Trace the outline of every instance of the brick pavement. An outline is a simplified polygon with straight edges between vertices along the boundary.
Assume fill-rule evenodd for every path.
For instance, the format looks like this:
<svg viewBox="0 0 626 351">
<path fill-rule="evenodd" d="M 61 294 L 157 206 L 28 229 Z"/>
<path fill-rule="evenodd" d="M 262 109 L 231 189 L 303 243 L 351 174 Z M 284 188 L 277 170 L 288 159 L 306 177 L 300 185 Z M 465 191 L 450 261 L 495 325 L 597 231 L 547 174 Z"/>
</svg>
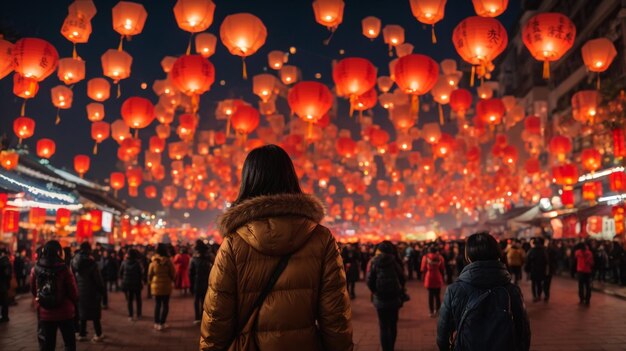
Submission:
<svg viewBox="0 0 626 351">
<path fill-rule="evenodd" d="M 593 351 L 626 350 L 626 302 L 598 292 L 593 295 L 590 309 L 577 306 L 577 287 L 575 282 L 568 279 L 555 278 L 551 303 L 527 303 L 533 332 L 531 349 L 539 351 L 556 350 L 586 350 Z M 100 351 L 156 350 L 163 351 L 178 351 L 197 350 L 199 330 L 197 326 L 192 325 L 192 304 L 190 297 L 181 297 L 175 292 L 172 298 L 169 322 L 170 328 L 163 332 L 152 331 L 152 318 L 153 300 L 144 300 L 144 320 L 137 322 L 129 322 L 126 317 L 125 304 L 121 293 L 114 293 L 111 297 L 111 308 L 103 313 L 103 327 L 106 338 L 103 344 L 79 343 L 78 350 Z M 401 310 L 397 351 L 420 350 L 435 350 L 436 320 L 427 317 L 426 294 L 420 283 L 411 282 L 408 289 L 413 299 Z M 11 308 L 11 323 L 0 325 L 0 351 L 25 351 L 36 350 L 36 318 L 30 306 L 30 299 L 23 294 L 18 306 Z M 360 282 L 357 286 L 357 299 L 353 302 L 354 325 L 354 337 L 357 351 L 379 351 L 376 315 L 364 285 Z M 525 294 L 530 295 L 530 286 L 524 281 L 522 288 Z M 62 349 L 60 340 L 58 349 Z"/>
</svg>

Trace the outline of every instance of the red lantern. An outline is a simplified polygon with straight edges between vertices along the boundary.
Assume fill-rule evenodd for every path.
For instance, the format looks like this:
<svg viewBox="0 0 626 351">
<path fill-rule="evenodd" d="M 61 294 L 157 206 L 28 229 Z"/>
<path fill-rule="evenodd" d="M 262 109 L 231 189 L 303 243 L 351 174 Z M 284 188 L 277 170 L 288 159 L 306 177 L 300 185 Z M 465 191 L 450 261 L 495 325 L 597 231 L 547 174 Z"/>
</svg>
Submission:
<svg viewBox="0 0 626 351">
<path fill-rule="evenodd" d="M 55 219 L 56 226 L 62 228 L 70 224 L 71 214 L 70 210 L 65 208 L 58 208 L 56 211 L 56 221 Z"/>
<path fill-rule="evenodd" d="M 119 172 L 112 172 L 109 178 L 110 187 L 114 189 L 115 193 L 119 190 L 123 188 L 125 184 L 125 177 L 123 173 Z"/>
<path fill-rule="evenodd" d="M 506 47 L 508 42 L 508 38 L 506 30 L 498 20 L 492 18 L 473 16 L 465 19 L 456 26 L 454 30 L 452 40 L 458 54 L 467 62 L 472 65 L 472 72 L 470 78 L 470 85 L 473 85 L 476 66 L 479 67 L 479 76 L 486 76 L 489 67 L 494 59 L 503 52 Z"/>
<path fill-rule="evenodd" d="M 236 110 L 231 117 L 231 123 L 234 129 L 239 133 L 245 135 L 249 134 L 255 130 L 258 126 L 260 122 L 260 115 L 258 111 L 254 108 L 250 106 L 246 105 L 240 105 Z"/>
<path fill-rule="evenodd" d="M 64 58 L 59 60 L 58 68 L 57 73 L 58 78 L 62 81 L 67 85 L 71 85 L 83 80 L 85 77 L 85 61 L 77 58 Z"/>
<path fill-rule="evenodd" d="M 467 110 L 471 107 L 472 101 L 472 96 L 470 92 L 466 89 L 458 88 L 460 89 L 453 90 L 450 96 L 450 100 L 449 104 L 452 109 L 460 118 L 464 118 Z"/>
<path fill-rule="evenodd" d="M 330 30 L 331 32 L 335 30 L 343 20 L 343 14 L 345 5 L 343 0 L 314 0 L 312 5 L 315 17 L 317 23 L 324 26 Z"/>
<path fill-rule="evenodd" d="M 556 155 L 559 161 L 562 162 L 564 161 L 566 156 L 572 151 L 572 145 L 571 140 L 567 137 L 559 135 L 555 135 L 550 141 L 549 146 L 549 150 L 552 154 Z"/>
<path fill-rule="evenodd" d="M 16 136 L 17 136 L 19 140 L 19 144 L 21 144 L 22 140 L 29 138 L 34 134 L 35 126 L 35 122 L 33 119 L 26 117 L 19 117 L 14 120 L 13 127 L 14 132 Z"/>
<path fill-rule="evenodd" d="M 506 112 L 506 109 L 501 99 L 497 98 L 491 98 L 489 99 L 482 99 L 477 103 L 476 108 L 476 115 L 484 122 L 490 125 L 496 125 L 500 124 Z"/>
<path fill-rule="evenodd" d="M 587 41 L 581 48 L 582 56 L 585 65 L 590 72 L 602 72 L 606 71 L 616 57 L 617 53 L 616 49 L 612 41 L 606 38 L 600 38 Z"/>
<path fill-rule="evenodd" d="M 560 13 L 538 13 L 528 20 L 522 29 L 522 38 L 523 42 L 535 59 L 544 62 L 543 77 L 547 80 L 550 75 L 549 62 L 558 60 L 571 48 L 574 43 L 576 35 L 576 28 L 573 22 L 566 16 Z"/>
<path fill-rule="evenodd" d="M 572 110 L 572 114 L 574 119 L 582 123 L 589 122 L 593 124 L 596 115 L 602 98 L 600 94 L 597 90 L 584 90 L 578 92 L 573 95 L 571 100 Z"/>
<path fill-rule="evenodd" d="M 13 70 L 26 78 L 32 78 L 40 82 L 53 73 L 57 67 L 59 58 L 58 53 L 54 46 L 44 40 L 37 38 L 22 38 L 15 43 L 12 49 L 12 54 Z"/>
<path fill-rule="evenodd" d="M 602 157 L 599 151 L 593 148 L 588 149 L 583 149 L 581 156 L 582 168 L 590 172 L 593 172 L 599 169 L 602 165 Z"/>
<path fill-rule="evenodd" d="M 502 150 L 502 158 L 505 163 L 506 164 L 510 165 L 514 165 L 517 161 L 518 157 L 518 153 L 517 149 L 513 146 L 511 145 L 506 145 Z"/>
<path fill-rule="evenodd" d="M 373 89 L 356 97 L 354 109 L 358 111 L 365 111 L 374 108 L 378 102 L 376 90 Z"/>
<path fill-rule="evenodd" d="M 625 143 L 624 132 L 623 130 L 618 128 L 619 129 L 614 129 L 612 130 L 613 142 L 613 153 L 615 158 L 620 158 L 626 155 L 626 148 Z"/>
<path fill-rule="evenodd" d="M 524 122 L 525 128 L 525 129 L 528 133 L 536 135 L 541 135 L 541 121 L 540 117 L 534 116 L 527 116 Z"/>
<path fill-rule="evenodd" d="M 54 141 L 50 139 L 45 138 L 41 138 L 43 139 L 38 140 L 36 147 L 37 156 L 41 158 L 49 159 L 55 152 L 56 150 L 56 146 Z"/>
<path fill-rule="evenodd" d="M 8 194 L 4 193 L 0 193 L 0 209 L 4 209 L 6 207 L 8 200 Z"/>
<path fill-rule="evenodd" d="M 157 190 L 155 186 L 154 185 L 150 185 L 146 187 L 145 187 L 144 191 L 145 197 L 149 199 L 153 199 L 157 197 Z"/>
<path fill-rule="evenodd" d="M 95 145 L 93 150 L 94 154 L 97 154 L 97 148 L 98 144 L 105 140 L 109 137 L 110 133 L 110 124 L 102 121 L 93 122 L 91 128 L 91 138 L 95 141 Z"/>
<path fill-rule="evenodd" d="M 362 21 L 362 32 L 364 36 L 372 40 L 378 37 L 380 33 L 381 27 L 381 21 L 379 18 L 372 16 L 367 16 Z"/>
<path fill-rule="evenodd" d="M 178 58 L 172 67 L 170 73 L 170 77 L 174 86 L 186 95 L 191 96 L 197 96 L 209 90 L 215 79 L 215 69 L 212 63 L 200 55 L 185 55 Z"/>
<path fill-rule="evenodd" d="M 333 69 L 333 80 L 336 86 L 336 89 L 339 95 L 346 95 L 350 97 L 351 114 L 354 107 L 354 103 L 357 96 L 361 95 L 374 88 L 376 81 L 376 69 L 372 63 L 368 60 L 363 58 L 352 57 L 340 60 Z"/>
<path fill-rule="evenodd" d="M 387 145 L 390 139 L 390 134 L 383 129 L 377 128 L 372 130 L 370 134 L 370 142 L 373 146 L 377 148 L 381 148 Z"/>
<path fill-rule="evenodd" d="M 27 78 L 20 75 L 16 73 L 13 78 L 14 83 L 13 86 L 13 92 L 15 95 L 24 99 L 34 98 L 38 92 L 39 85 L 36 79 L 32 78 Z"/>
<path fill-rule="evenodd" d="M 139 34 L 142 32 L 147 17 L 147 13 L 143 5 L 137 3 L 126 1 L 120 1 L 112 8 L 113 29 L 123 37 L 127 36 L 128 37 Z"/>
<path fill-rule="evenodd" d="M 626 174 L 622 171 L 618 172 L 614 172 L 609 175 L 610 183 L 610 187 L 611 191 L 617 192 L 626 190 Z"/>
<path fill-rule="evenodd" d="M 29 216 L 29 222 L 34 225 L 39 226 L 45 224 L 46 218 L 46 210 L 43 208 L 34 207 L 30 209 Z"/>
<path fill-rule="evenodd" d="M 61 34 L 69 41 L 75 44 L 80 43 L 87 43 L 90 35 L 92 31 L 92 28 L 90 20 L 83 17 L 78 16 L 70 14 L 65 18 L 61 30 Z M 74 50 L 74 57 L 76 57 L 76 54 Z"/>
<path fill-rule="evenodd" d="M 102 78 L 94 78 L 89 80 L 87 84 L 87 94 L 90 99 L 100 102 L 106 101 L 110 95 L 110 84 L 106 79 Z"/>
<path fill-rule="evenodd" d="M 264 45 L 267 35 L 267 30 L 262 21 L 257 17 L 249 13 L 240 13 L 231 15 L 225 17 L 220 27 L 220 37 L 222 42 L 227 48 L 232 55 L 242 56 L 242 59 L 255 53 L 260 47 Z M 247 72 L 244 60 L 243 63 L 243 77 L 247 80 Z"/>
<path fill-rule="evenodd" d="M 312 81 L 304 81 L 296 84 L 290 89 L 287 98 L 289 106 L 294 113 L 303 120 L 310 123 L 315 123 L 325 115 L 330 109 L 333 103 L 333 97 L 329 89 L 324 84 Z"/>
<path fill-rule="evenodd" d="M 434 29 L 434 25 L 442 19 L 443 19 L 445 10 L 446 0 L 410 0 L 411 11 L 418 21 L 424 24 L 432 25 L 432 44 L 437 42 Z"/>
<path fill-rule="evenodd" d="M 396 83 L 402 92 L 412 95 L 411 114 L 416 115 L 419 109 L 419 103 L 418 96 L 425 94 L 433 88 L 437 81 L 439 73 L 439 67 L 436 61 L 427 56 L 419 54 L 409 54 L 398 59 L 394 69 L 394 75 Z"/>
<path fill-rule="evenodd" d="M 165 139 L 162 139 L 157 136 L 152 136 L 149 140 L 149 148 L 151 152 L 156 153 L 161 153 L 164 151 L 166 142 Z"/>
<path fill-rule="evenodd" d="M 100 231 L 102 228 L 102 221 L 103 215 L 101 210 L 92 210 L 88 213 L 90 214 L 91 230 L 94 231 Z"/>
<path fill-rule="evenodd" d="M 139 97 L 131 97 L 126 99 L 121 108 L 121 114 L 124 121 L 130 128 L 140 129 L 148 127 L 155 117 L 153 104 L 147 99 Z"/>
<path fill-rule="evenodd" d="M 90 166 L 90 159 L 88 156 L 84 155 L 76 155 L 74 158 L 74 167 L 75 171 L 80 175 L 81 179 L 88 170 L 89 170 Z"/>
<path fill-rule="evenodd" d="M 178 25 L 182 30 L 193 33 L 205 31 L 213 22 L 215 8 L 215 4 L 210 0 L 178 0 L 173 9 L 176 21 Z"/>
<path fill-rule="evenodd" d="M 76 224 L 76 241 L 79 242 L 85 241 L 93 236 L 92 224 L 90 220 L 84 219 L 79 219 Z"/>
<path fill-rule="evenodd" d="M 17 233 L 19 229 L 19 219 L 20 215 L 19 211 L 15 210 L 4 210 L 2 214 L 2 228 L 3 232 L 8 233 Z"/>
<path fill-rule="evenodd" d="M 553 167 L 553 177 L 556 184 L 564 186 L 571 186 L 575 185 L 578 181 L 579 177 L 578 176 L 578 169 L 575 164 L 568 163 L 560 166 Z"/>
<path fill-rule="evenodd" d="M 127 169 L 126 173 L 126 177 L 128 181 L 129 193 L 130 197 L 136 197 L 138 188 L 141 184 L 143 180 L 143 172 L 141 168 L 136 167 Z"/>
<path fill-rule="evenodd" d="M 339 155 L 346 158 L 350 158 L 353 157 L 356 153 L 357 145 L 355 141 L 348 137 L 339 137 L 341 138 L 337 139 L 336 145 L 337 151 Z"/>
<path fill-rule="evenodd" d="M 568 208 L 572 208 L 574 205 L 575 200 L 574 197 L 573 189 L 569 188 L 564 188 L 562 189 L 561 198 L 561 202 L 564 206 Z"/>
<path fill-rule="evenodd" d="M 6 76 L 13 71 L 12 55 L 12 51 L 14 44 L 4 39 L 0 38 L 0 80 Z"/>
<path fill-rule="evenodd" d="M 596 198 L 603 195 L 602 183 L 598 181 L 594 181 L 596 182 L 592 182 L 584 183 L 582 187 L 582 197 L 583 199 L 591 202 L 595 202 Z"/>
<path fill-rule="evenodd" d="M 202 57 L 207 58 L 211 57 L 215 53 L 217 38 L 215 35 L 208 33 L 198 33 L 195 38 L 196 53 L 201 55 Z"/>
<path fill-rule="evenodd" d="M 108 49 L 101 57 L 101 63 L 104 76 L 108 77 L 116 83 L 120 80 L 128 78 L 131 73 L 131 69 L 133 58 L 127 53 L 125 51 L 113 49 Z"/>
<path fill-rule="evenodd" d="M 0 166 L 7 170 L 11 170 L 15 169 L 18 165 L 19 159 L 19 155 L 17 152 L 13 151 L 3 150 L 4 151 L 0 151 Z"/>
<path fill-rule="evenodd" d="M 475 11 L 478 16 L 485 17 L 496 17 L 503 13 L 506 9 L 508 5 L 508 0 L 472 0 Z"/>
</svg>

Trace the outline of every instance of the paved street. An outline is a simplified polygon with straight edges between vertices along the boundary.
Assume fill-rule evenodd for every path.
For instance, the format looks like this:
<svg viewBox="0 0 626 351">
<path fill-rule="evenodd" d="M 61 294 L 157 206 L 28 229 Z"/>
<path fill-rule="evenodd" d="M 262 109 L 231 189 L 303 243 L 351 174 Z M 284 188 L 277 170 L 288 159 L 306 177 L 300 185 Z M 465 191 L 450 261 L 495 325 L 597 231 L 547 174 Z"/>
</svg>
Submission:
<svg viewBox="0 0 626 351">
<path fill-rule="evenodd" d="M 592 304 L 590 308 L 578 307 L 576 282 L 563 278 L 557 278 L 553 283 L 553 299 L 549 304 L 527 302 L 532 328 L 532 350 L 626 350 L 626 301 L 600 293 L 592 295 Z M 146 350 L 172 351 L 197 350 L 199 332 L 197 327 L 192 325 L 192 304 L 189 297 L 180 297 L 175 293 L 172 300 L 169 321 L 170 328 L 163 332 L 153 332 L 151 317 L 153 305 L 152 300 L 144 300 L 144 320 L 137 322 L 128 322 L 122 293 L 114 293 L 111 298 L 111 308 L 103 313 L 103 328 L 106 338 L 103 344 L 79 343 L 79 350 L 109 351 Z M 397 350 L 435 350 L 435 336 L 436 320 L 427 317 L 426 294 L 420 283 L 411 282 L 409 288 L 412 299 L 401 312 Z M 18 306 L 11 309 L 11 322 L 0 326 L 0 351 L 36 350 L 36 319 L 27 296 L 23 294 Z M 357 287 L 358 296 L 353 305 L 356 351 L 379 351 L 377 321 L 364 285 L 360 283 Z M 525 282 L 523 289 L 525 294 L 529 294 L 530 287 Z"/>
</svg>

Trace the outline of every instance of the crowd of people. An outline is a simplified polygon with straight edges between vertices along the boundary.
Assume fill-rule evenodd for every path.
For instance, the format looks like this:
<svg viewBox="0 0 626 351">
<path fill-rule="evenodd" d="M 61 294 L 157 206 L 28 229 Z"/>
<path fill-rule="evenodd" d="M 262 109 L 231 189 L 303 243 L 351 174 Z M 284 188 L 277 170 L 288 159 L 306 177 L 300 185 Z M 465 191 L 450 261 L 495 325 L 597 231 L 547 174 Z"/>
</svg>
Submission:
<svg viewBox="0 0 626 351">
<path fill-rule="evenodd" d="M 55 350 L 57 330 L 62 336 L 66 350 L 76 350 L 76 341 L 87 341 L 89 320 L 93 326 L 92 343 L 103 342 L 102 310 L 109 307 L 108 294 L 117 291 L 125 293 L 130 323 L 142 318 L 143 287 L 147 286 L 145 298 L 154 299 L 154 331 L 167 329 L 170 297 L 176 288 L 182 294 L 193 293 L 193 323 L 200 326 L 200 349 L 204 351 L 223 350 L 283 350 L 298 345 L 303 350 L 353 350 L 350 298 L 356 299 L 356 281 L 364 280 L 378 316 L 382 351 L 394 351 L 400 310 L 411 298 L 406 289 L 407 280 L 421 280 L 428 293 L 428 314 L 437 319 L 437 344 L 440 350 L 528 350 L 530 346 L 530 329 L 520 285 L 524 275 L 529 279 L 534 302 L 549 301 L 552 276 L 563 273 L 578 277 L 581 305 L 590 305 L 592 279 L 624 284 L 626 254 L 618 241 L 572 240 L 548 240 L 540 237 L 529 240 L 497 240 L 487 232 L 477 233 L 462 241 L 401 243 L 340 244 L 320 222 L 324 216 L 323 205 L 315 197 L 303 194 L 289 156 L 278 146 L 265 146 L 251 152 L 244 163 L 240 196 L 219 220 L 219 229 L 224 239 L 220 247 L 197 240 L 195 244 L 115 247 L 84 242 L 78 246 L 63 248 L 58 241 L 52 240 L 36 250 L 34 264 L 29 263 L 30 253 L 24 252 L 10 257 L 6 248 L 0 248 L 0 322 L 9 322 L 9 282 L 20 275 L 20 289 L 28 289 L 34 298 L 38 322 L 37 332 L 40 350 Z"/>
</svg>

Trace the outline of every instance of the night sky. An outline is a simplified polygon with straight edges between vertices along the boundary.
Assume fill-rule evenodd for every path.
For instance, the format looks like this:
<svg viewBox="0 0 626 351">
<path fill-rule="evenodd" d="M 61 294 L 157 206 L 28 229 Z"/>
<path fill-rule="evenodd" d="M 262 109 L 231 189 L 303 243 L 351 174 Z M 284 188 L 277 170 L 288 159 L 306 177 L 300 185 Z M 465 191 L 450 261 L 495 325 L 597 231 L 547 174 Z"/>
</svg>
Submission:
<svg viewBox="0 0 626 351">
<path fill-rule="evenodd" d="M 267 69 L 267 53 L 272 50 L 288 51 L 291 46 L 297 47 L 297 53 L 289 58 L 289 64 L 298 66 L 302 71 L 302 80 L 314 80 L 315 73 L 322 73 L 321 81 L 332 88 L 331 60 L 349 56 L 365 57 L 378 67 L 379 74 L 388 75 L 388 50 L 381 35 L 372 42 L 361 34 L 361 20 L 367 16 L 375 16 L 381 19 L 383 28 L 387 23 L 404 26 L 406 41 L 415 46 L 414 52 L 428 55 L 437 61 L 449 58 L 460 60 L 451 42 L 452 30 L 462 19 L 475 14 L 470 0 L 448 0 L 444 19 L 436 25 L 438 44 L 432 44 L 430 26 L 421 25 L 412 15 L 408 0 L 346 0 L 343 21 L 328 46 L 322 44 L 329 34 L 326 28 L 316 23 L 310 1 L 296 0 L 267 1 L 263 0 L 214 0 L 216 6 L 214 22 L 207 30 L 218 37 L 216 54 L 208 59 L 216 66 L 216 79 L 212 89 L 201 97 L 199 129 L 223 129 L 225 122 L 215 120 L 214 111 L 218 101 L 227 98 L 242 98 L 256 105 L 257 97 L 252 94 L 252 76 Z M 86 79 L 76 84 L 72 109 L 61 111 L 62 124 L 55 126 L 56 109 L 50 101 L 50 88 L 62 84 L 54 73 L 43 82 L 36 97 L 28 102 L 26 115 L 35 119 L 37 124 L 34 137 L 24 142 L 33 151 L 37 140 L 44 137 L 57 141 L 57 150 L 51 161 L 54 165 L 72 170 L 73 156 L 79 153 L 91 155 L 93 144 L 90 134 L 90 122 L 86 115 L 85 105 L 90 102 L 86 94 L 87 79 L 102 76 L 100 57 L 107 49 L 117 48 L 120 36 L 112 29 L 111 8 L 119 1 L 107 0 L 94 0 L 98 12 L 92 20 L 93 31 L 88 43 L 78 45 L 78 53 L 86 62 Z M 190 35 L 177 27 L 172 10 L 175 0 L 139 0 L 147 10 L 148 16 L 143 32 L 124 44 L 124 48 L 133 58 L 131 78 L 122 81 L 122 98 L 115 100 L 115 88 L 112 87 L 111 98 L 104 102 L 107 123 L 119 118 L 120 105 L 126 97 L 137 95 L 158 101 L 151 88 L 153 80 L 166 78 L 159 63 L 164 56 L 177 56 L 185 53 Z M 2 0 L 0 4 L 0 30 L 10 33 L 7 39 L 14 41 L 21 37 L 39 37 L 49 41 L 57 48 L 60 58 L 72 56 L 72 44 L 59 33 L 71 0 Z M 242 80 L 241 58 L 231 55 L 219 41 L 219 27 L 224 17 L 237 12 L 249 12 L 259 17 L 267 27 L 268 35 L 265 45 L 255 54 L 246 60 L 250 79 Z M 22 100 L 12 94 L 12 73 L 0 81 L 0 131 L 12 137 L 12 121 L 19 116 Z M 109 138 L 101 145 L 98 155 L 92 157 L 92 164 L 86 178 L 103 182 L 115 168 L 117 143 Z M 521 13 L 520 0 L 511 0 L 506 12 L 497 18 L 510 30 Z M 353 131 L 353 138 L 358 136 L 356 120 L 347 118 L 348 102 L 341 101 L 339 117 L 333 123 Z M 140 190 L 140 197 L 128 200 L 132 204 L 146 210 L 156 210 L 160 208 L 159 200 L 146 200 Z M 374 122 L 384 127 L 394 137 L 395 133 L 385 111 L 378 107 L 374 112 Z M 191 218 L 193 224 L 205 226 L 214 215 L 193 213 Z M 437 120 L 436 108 L 429 113 L 420 113 L 419 126 Z M 150 127 L 139 132 L 145 146 L 153 132 L 156 121 Z M 139 85 L 143 82 L 148 83 L 148 89 L 142 90 Z M 467 75 L 460 85 L 467 87 Z M 219 80 L 226 80 L 225 87 L 218 84 Z M 346 50 L 342 57 L 339 53 L 340 49 Z"/>
</svg>

